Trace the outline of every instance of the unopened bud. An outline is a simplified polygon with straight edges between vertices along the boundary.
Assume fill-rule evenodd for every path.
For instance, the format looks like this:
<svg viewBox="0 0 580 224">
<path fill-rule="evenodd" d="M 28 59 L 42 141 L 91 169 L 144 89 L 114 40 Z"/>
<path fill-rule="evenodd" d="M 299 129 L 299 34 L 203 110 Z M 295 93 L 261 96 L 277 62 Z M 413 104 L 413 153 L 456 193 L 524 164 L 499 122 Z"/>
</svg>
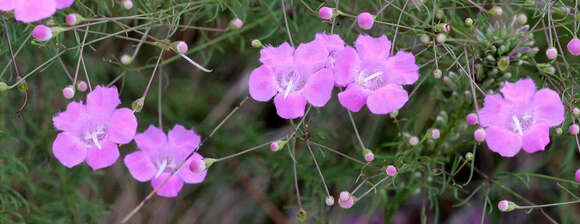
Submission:
<svg viewBox="0 0 580 224">
<path fill-rule="evenodd" d="M 447 35 L 443 33 L 439 33 L 436 37 L 436 41 L 439 43 L 444 43 L 446 41 L 447 37 Z"/>
<path fill-rule="evenodd" d="M 413 146 L 417 145 L 419 141 L 417 137 L 415 136 L 413 136 L 409 138 L 409 141 L 408 141 L 411 146 Z"/>
<path fill-rule="evenodd" d="M 367 12 L 362 12 L 364 13 L 360 13 L 357 17 L 357 21 L 358 25 L 361 29 L 367 30 L 371 29 L 374 23 L 374 16 L 371 14 Z"/>
<path fill-rule="evenodd" d="M 431 41 L 430 37 L 428 37 L 430 36 L 426 34 L 422 34 L 420 37 L 420 41 L 424 44 L 429 44 Z"/>
<path fill-rule="evenodd" d="M 132 58 L 132 57 L 126 54 L 122 55 L 120 60 L 122 64 L 126 65 L 131 64 L 133 59 Z"/>
<path fill-rule="evenodd" d="M 36 26 L 35 26 L 33 30 L 32 31 L 32 35 L 35 40 L 40 42 L 44 42 L 50 40 L 53 36 L 53 32 L 51 28 L 41 24 Z"/>
<path fill-rule="evenodd" d="M 296 215 L 298 221 L 301 222 L 301 223 L 306 221 L 308 216 L 307 217 L 307 213 L 304 209 L 300 208 Z"/>
<path fill-rule="evenodd" d="M 501 16 L 503 14 L 503 10 L 502 8 L 498 6 L 495 6 L 493 7 L 489 10 L 490 14 L 494 15 L 495 16 Z"/>
<path fill-rule="evenodd" d="M 276 152 L 283 148 L 287 142 L 286 140 L 278 140 L 276 141 L 271 143 L 270 146 L 270 150 L 274 152 Z"/>
<path fill-rule="evenodd" d="M 440 133 L 439 129 L 432 129 L 431 132 L 431 137 L 434 139 L 439 139 L 440 137 Z"/>
<path fill-rule="evenodd" d="M 436 10 L 436 11 L 435 15 L 437 19 L 442 19 L 444 15 L 444 11 L 440 9 Z"/>
<path fill-rule="evenodd" d="M 392 177 L 396 175 L 397 174 L 397 170 L 395 166 L 391 165 L 389 165 L 385 170 L 387 174 L 387 175 Z"/>
<path fill-rule="evenodd" d="M 186 43 L 183 41 L 177 41 L 173 43 L 173 44 L 175 48 L 178 53 L 183 54 L 187 52 L 188 51 L 188 47 L 187 43 Z"/>
<path fill-rule="evenodd" d="M 551 47 L 546 50 L 546 57 L 550 60 L 552 60 L 556 58 L 558 54 L 557 50 L 553 47 Z"/>
<path fill-rule="evenodd" d="M 340 207 L 345 208 L 350 208 L 353 206 L 354 202 L 354 197 L 348 192 L 344 191 L 340 193 L 339 200 L 338 202 Z"/>
<path fill-rule="evenodd" d="M 363 153 L 364 157 L 367 162 L 370 162 L 374 160 L 374 155 L 372 151 L 368 149 L 364 148 L 366 149 L 363 149 Z"/>
<path fill-rule="evenodd" d="M 124 0 L 122 3 L 124 8 L 128 10 L 132 8 L 133 6 L 133 2 L 130 0 Z"/>
<path fill-rule="evenodd" d="M 557 135 L 562 135 L 563 133 L 563 132 L 562 128 L 558 127 L 555 129 L 556 136 Z"/>
<path fill-rule="evenodd" d="M 71 14 L 67 14 L 66 18 L 65 16 L 65 21 L 68 25 L 73 26 L 78 24 L 83 21 L 83 17 L 76 13 L 69 13 Z"/>
<path fill-rule="evenodd" d="M 474 20 L 470 18 L 466 18 L 464 21 L 465 25 L 469 27 L 472 26 L 474 21 L 472 21 Z"/>
<path fill-rule="evenodd" d="M 466 122 L 470 125 L 472 126 L 477 124 L 478 123 L 478 119 L 476 114 L 475 113 L 471 113 L 466 116 Z"/>
<path fill-rule="evenodd" d="M 189 167 L 192 172 L 201 172 L 205 170 L 206 170 L 205 162 L 201 159 L 195 159 L 191 161 Z"/>
<path fill-rule="evenodd" d="M 439 79 L 442 77 L 442 71 L 439 69 L 435 69 L 433 73 L 434 78 Z"/>
<path fill-rule="evenodd" d="M 66 99 L 70 99 L 74 97 L 75 93 L 74 86 L 70 85 L 66 87 L 62 90 L 63 97 L 64 96 Z"/>
<path fill-rule="evenodd" d="M 132 102 L 131 106 L 134 112 L 140 112 L 142 109 L 144 105 L 144 98 L 142 97 Z"/>
<path fill-rule="evenodd" d="M 327 206 L 333 206 L 335 202 L 335 200 L 333 196 L 330 195 L 326 197 L 325 202 Z"/>
<path fill-rule="evenodd" d="M 0 82 L 0 92 L 3 92 L 9 89 L 10 87 L 4 82 Z"/>
<path fill-rule="evenodd" d="M 260 40 L 256 39 L 255 39 L 251 41 L 251 46 L 255 48 L 262 48 L 263 46 L 263 45 Z"/>
<path fill-rule="evenodd" d="M 576 135 L 580 132 L 580 128 L 579 125 L 575 124 L 574 124 L 570 126 L 569 129 L 569 133 L 572 135 Z"/>
<path fill-rule="evenodd" d="M 440 23 L 435 26 L 435 31 L 438 32 L 443 32 L 447 33 L 451 30 L 451 26 L 449 24 L 445 23 Z"/>
<path fill-rule="evenodd" d="M 328 7 L 321 7 L 318 12 L 318 16 L 322 19 L 325 20 L 329 20 L 333 18 L 335 14 L 333 9 Z"/>
<path fill-rule="evenodd" d="M 519 14 L 517 17 L 517 22 L 521 25 L 522 25 L 526 24 L 528 19 L 526 15 L 524 14 Z"/>
<path fill-rule="evenodd" d="M 517 207 L 518 209 L 518 205 L 513 202 L 505 200 L 500 200 L 498 204 L 498 209 L 503 212 L 509 212 L 515 210 Z"/>
<path fill-rule="evenodd" d="M 473 153 L 469 152 L 467 153 L 466 153 L 465 157 L 466 161 L 471 161 L 475 158 L 474 157 Z"/>
<path fill-rule="evenodd" d="M 572 114 L 575 116 L 576 116 L 580 115 L 580 109 L 576 107 L 575 106 L 572 110 Z"/>
<path fill-rule="evenodd" d="M 477 142 L 481 142 L 485 141 L 486 135 L 486 131 L 484 129 L 480 128 L 478 129 L 474 132 L 474 137 Z"/>
<path fill-rule="evenodd" d="M 82 91 L 80 92 L 85 92 L 87 90 L 88 86 L 86 82 L 84 81 L 80 81 L 77 85 L 77 90 Z"/>
<path fill-rule="evenodd" d="M 243 21 L 239 18 L 235 18 L 229 22 L 228 29 L 231 30 L 235 30 L 239 29 L 243 27 Z"/>
<path fill-rule="evenodd" d="M 502 71 L 506 71 L 509 67 L 510 63 L 510 60 L 509 56 L 505 56 L 501 58 L 500 59 L 497 63 L 497 65 L 498 69 Z"/>
</svg>

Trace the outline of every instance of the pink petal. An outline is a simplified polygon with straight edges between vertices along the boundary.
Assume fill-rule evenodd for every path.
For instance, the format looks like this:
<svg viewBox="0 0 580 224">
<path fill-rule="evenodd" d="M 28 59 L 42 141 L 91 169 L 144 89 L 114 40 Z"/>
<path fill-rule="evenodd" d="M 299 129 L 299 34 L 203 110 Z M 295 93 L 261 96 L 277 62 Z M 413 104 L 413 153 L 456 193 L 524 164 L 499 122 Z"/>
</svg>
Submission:
<svg viewBox="0 0 580 224">
<path fill-rule="evenodd" d="M 546 124 L 551 127 L 556 126 L 560 124 L 564 121 L 564 107 L 561 100 L 559 95 L 554 91 L 550 89 L 545 88 L 536 92 L 534 96 L 532 101 L 534 118 L 537 122 L 541 122 Z"/>
<path fill-rule="evenodd" d="M 401 88 L 401 86 L 392 84 L 388 84 L 376 90 L 368 96 L 367 101 L 367 106 L 372 113 L 377 114 L 387 114 L 395 110 L 402 108 L 408 100 L 408 95 L 407 91 Z"/>
<path fill-rule="evenodd" d="M 500 90 L 506 100 L 513 102 L 524 102 L 528 100 L 535 94 L 536 90 L 536 86 L 531 78 L 525 78 L 527 79 L 522 79 L 514 83 L 511 83 L 506 81 L 504 85 Z"/>
<path fill-rule="evenodd" d="M 87 103 L 86 101 L 87 110 L 91 115 L 95 116 L 95 119 L 104 121 L 108 120 L 117 107 L 121 102 L 119 98 L 118 91 L 115 86 L 109 88 L 101 86 L 97 86 L 94 90 L 87 95 Z"/>
<path fill-rule="evenodd" d="M 137 120 L 132 110 L 126 108 L 122 108 L 114 111 L 112 115 L 110 121 L 108 128 L 108 132 L 110 140 L 116 143 L 121 144 L 126 144 L 132 141 L 136 133 L 137 125 Z"/>
<path fill-rule="evenodd" d="M 345 48 L 345 43 L 344 42 L 339 35 L 335 34 L 316 33 L 318 34 L 315 35 L 315 40 L 314 41 L 322 43 L 326 48 L 329 52 L 336 51 L 340 51 Z"/>
<path fill-rule="evenodd" d="M 303 90 L 302 94 L 306 99 L 309 103 L 316 107 L 322 107 L 330 100 L 332 92 L 334 85 L 334 81 L 332 73 L 329 69 L 321 69 L 321 70 L 313 74 L 308 80 Z"/>
<path fill-rule="evenodd" d="M 394 56 L 388 58 L 387 62 L 387 72 L 386 70 L 387 83 L 398 84 L 403 85 L 408 84 L 412 84 L 416 82 L 419 76 L 418 72 L 419 68 L 415 63 L 415 59 L 414 54 L 402 51 L 400 51 Z"/>
<path fill-rule="evenodd" d="M 312 41 L 313 42 L 304 43 L 299 45 L 294 54 L 294 61 L 296 65 L 297 70 L 302 74 L 310 75 L 312 73 L 322 68 L 327 64 L 328 58 L 329 53 L 325 46 L 318 42 Z"/>
<path fill-rule="evenodd" d="M 74 2 L 74 0 L 55 0 L 56 4 L 56 9 L 62 9 L 70 7 Z"/>
<path fill-rule="evenodd" d="M 53 144 L 52 149 L 55 156 L 65 167 L 71 168 L 79 164 L 84 161 L 87 153 L 86 149 L 82 141 L 75 136 L 67 132 L 63 132 L 58 134 Z"/>
<path fill-rule="evenodd" d="M 360 64 L 360 60 L 358 55 L 354 48 L 349 46 L 345 46 L 344 50 L 338 52 L 336 56 L 335 66 L 334 68 L 335 82 L 337 86 L 346 86 L 354 81 L 354 77 L 358 71 Z"/>
<path fill-rule="evenodd" d="M 24 1 L 18 1 L 14 11 L 14 16 L 16 20 L 21 22 L 28 23 L 34 22 L 50 17 L 56 12 L 56 5 L 54 0 L 28 0 Z"/>
<path fill-rule="evenodd" d="M 17 3 L 20 0 L 4 0 L 0 1 L 0 11 L 8 11 L 12 10 L 16 7 Z"/>
<path fill-rule="evenodd" d="M 86 161 L 89 166 L 94 170 L 96 170 L 108 167 L 114 164 L 117 160 L 119 156 L 119 152 L 117 144 L 110 141 L 104 141 L 100 143 L 102 146 L 100 150 L 96 147 L 89 148 L 87 151 Z"/>
<path fill-rule="evenodd" d="M 87 117 L 86 111 L 86 107 L 82 103 L 76 102 L 70 102 L 67 106 L 66 110 L 56 115 L 53 119 L 53 124 L 57 130 L 70 132 L 77 133 L 82 131 L 84 125 Z"/>
<path fill-rule="evenodd" d="M 498 153 L 504 157 L 512 157 L 516 155 L 520 150 L 522 146 L 522 136 L 511 131 L 495 126 L 491 126 L 486 129 L 487 137 L 486 135 L 486 141 L 488 146 L 490 150 Z"/>
<path fill-rule="evenodd" d="M 371 91 L 355 83 L 352 83 L 343 91 L 338 94 L 339 103 L 344 107 L 353 112 L 358 112 L 366 104 L 368 95 L 371 94 Z"/>
<path fill-rule="evenodd" d="M 192 184 L 201 183 L 205 178 L 207 173 L 207 169 L 201 172 L 195 172 L 191 171 L 190 167 L 190 163 L 195 160 L 203 160 L 203 158 L 200 154 L 196 153 L 194 153 L 186 163 L 179 169 L 177 174 L 179 175 L 184 182 Z"/>
<path fill-rule="evenodd" d="M 511 121 L 511 114 L 510 110 L 507 105 L 508 103 L 504 101 L 504 100 L 500 94 L 490 94 L 485 96 L 483 107 L 479 112 L 480 124 L 485 127 L 493 125 L 503 127 L 507 122 Z"/>
<path fill-rule="evenodd" d="M 187 148 L 190 150 L 189 152 L 193 151 L 199 144 L 201 139 L 200 140 L 200 136 L 196 134 L 193 130 L 188 130 L 183 127 L 183 126 L 176 124 L 173 129 L 169 131 L 168 136 L 168 141 L 170 145 L 181 148 Z"/>
<path fill-rule="evenodd" d="M 275 77 L 273 72 L 265 65 L 262 65 L 251 72 L 249 79 L 249 92 L 251 97 L 255 100 L 264 102 L 269 100 L 277 93 Z"/>
<path fill-rule="evenodd" d="M 380 58 L 385 59 L 389 56 L 389 52 L 391 47 L 391 43 L 384 34 L 379 37 L 375 38 L 371 36 L 364 34 L 360 34 L 354 44 L 357 51 L 361 58 L 365 59 L 366 58 Z"/>
<path fill-rule="evenodd" d="M 129 169 L 130 174 L 138 181 L 143 182 L 150 180 L 154 177 L 157 171 L 156 167 L 152 162 L 149 156 L 143 151 L 136 151 L 125 156 L 124 161 L 125 166 Z"/>
<path fill-rule="evenodd" d="M 137 134 L 134 138 L 138 148 L 144 150 L 149 153 L 155 153 L 167 145 L 167 138 L 164 132 L 160 129 L 152 125 L 151 125 L 142 133 Z"/>
<path fill-rule="evenodd" d="M 293 63 L 293 59 L 294 49 L 286 42 L 277 47 L 268 46 L 264 48 L 260 51 L 260 61 L 264 64 L 272 67 L 283 66 L 288 66 Z"/>
<path fill-rule="evenodd" d="M 526 152 L 530 153 L 534 153 L 538 151 L 544 151 L 546 146 L 550 141 L 549 133 L 549 129 L 546 125 L 542 124 L 536 124 L 529 129 L 524 133 L 523 140 L 523 148 Z"/>
<path fill-rule="evenodd" d="M 175 176 L 170 177 L 167 181 L 157 192 L 158 196 L 169 197 L 176 197 L 183 186 L 185 182 L 177 175 L 173 175 Z M 163 172 L 158 178 L 154 178 L 151 183 L 154 189 L 155 189 L 164 182 L 167 177 L 171 174 L 167 172 Z"/>
<path fill-rule="evenodd" d="M 274 102 L 277 112 L 279 116 L 285 119 L 292 119 L 304 116 L 304 113 L 306 104 L 306 100 L 304 96 L 300 93 L 296 92 L 293 92 L 288 94 L 287 98 L 284 98 L 284 94 L 280 93 L 274 97 Z"/>
</svg>

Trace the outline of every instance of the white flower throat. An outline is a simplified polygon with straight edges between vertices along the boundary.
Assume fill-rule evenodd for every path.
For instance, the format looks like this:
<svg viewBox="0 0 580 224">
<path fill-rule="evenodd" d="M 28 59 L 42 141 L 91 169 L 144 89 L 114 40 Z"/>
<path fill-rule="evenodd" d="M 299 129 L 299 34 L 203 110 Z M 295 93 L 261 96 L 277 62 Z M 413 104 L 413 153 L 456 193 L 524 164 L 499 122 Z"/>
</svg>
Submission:
<svg viewBox="0 0 580 224">
<path fill-rule="evenodd" d="M 99 150 L 102 149 L 102 145 L 99 142 L 104 141 L 107 135 L 107 131 L 105 127 L 101 126 L 96 127 L 98 128 L 90 129 L 85 133 L 84 138 L 85 143 L 90 146 L 96 146 Z"/>
<path fill-rule="evenodd" d="M 513 123 L 511 124 L 512 128 L 511 126 L 512 131 L 516 132 L 520 135 L 523 136 L 525 131 L 528 129 L 535 123 L 531 115 L 526 113 L 527 114 L 516 114 L 512 115 L 512 119 Z"/>
</svg>

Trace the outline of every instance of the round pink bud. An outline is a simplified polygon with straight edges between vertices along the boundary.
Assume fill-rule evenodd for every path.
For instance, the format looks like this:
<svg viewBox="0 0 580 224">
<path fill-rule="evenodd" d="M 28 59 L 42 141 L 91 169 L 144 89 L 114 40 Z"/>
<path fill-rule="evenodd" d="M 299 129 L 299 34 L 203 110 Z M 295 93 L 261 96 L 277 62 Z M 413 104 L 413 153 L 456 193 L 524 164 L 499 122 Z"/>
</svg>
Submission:
<svg viewBox="0 0 580 224">
<path fill-rule="evenodd" d="M 439 139 L 440 137 L 440 131 L 437 129 L 432 129 L 431 134 L 432 138 L 435 139 Z"/>
<path fill-rule="evenodd" d="M 191 161 L 189 167 L 192 172 L 201 172 L 205 170 L 206 169 L 205 164 L 205 162 L 201 159 L 195 159 Z"/>
<path fill-rule="evenodd" d="M 326 197 L 325 202 L 327 205 L 328 206 L 333 206 L 335 202 L 335 200 L 333 196 L 330 195 Z"/>
<path fill-rule="evenodd" d="M 578 182 L 580 182 L 580 168 L 576 170 L 575 175 L 575 180 Z"/>
<path fill-rule="evenodd" d="M 503 10 L 502 8 L 498 6 L 495 6 L 490 9 L 490 13 L 495 16 L 501 16 L 503 14 Z"/>
<path fill-rule="evenodd" d="M 350 199 L 350 193 L 346 191 L 342 191 L 339 195 L 339 200 L 342 201 L 346 201 Z"/>
<path fill-rule="evenodd" d="M 416 136 L 412 136 L 409 140 L 409 144 L 412 146 L 413 146 L 417 145 L 419 141 L 417 137 Z"/>
<path fill-rule="evenodd" d="M 368 30 L 372 28 L 374 21 L 374 16 L 367 12 L 363 12 L 358 15 L 357 20 L 358 25 L 361 29 Z"/>
<path fill-rule="evenodd" d="M 323 7 L 319 9 L 318 14 L 319 17 L 324 20 L 330 20 L 333 16 L 333 9 L 328 7 Z"/>
<path fill-rule="evenodd" d="M 338 202 L 340 207 L 345 208 L 350 208 L 353 206 L 354 202 L 354 197 L 351 196 L 349 192 L 344 191 L 340 193 L 339 201 Z"/>
<path fill-rule="evenodd" d="M 85 92 L 87 90 L 88 86 L 86 82 L 84 81 L 80 81 L 77 85 L 77 90 L 82 91 L 80 92 Z"/>
<path fill-rule="evenodd" d="M 574 38 L 568 42 L 567 47 L 568 51 L 573 55 L 576 56 L 580 55 L 580 39 L 579 39 L 575 37 L 576 38 Z"/>
<path fill-rule="evenodd" d="M 576 116 L 580 115 L 580 109 L 576 107 L 575 106 L 572 110 L 572 114 L 575 116 Z"/>
<path fill-rule="evenodd" d="M 72 99 L 74 97 L 75 93 L 73 86 L 68 86 L 66 87 L 62 90 L 62 92 L 63 96 L 67 99 Z"/>
<path fill-rule="evenodd" d="M 509 207 L 509 202 L 506 200 L 503 200 L 499 201 L 498 205 L 498 209 L 503 212 L 504 212 L 508 211 Z"/>
<path fill-rule="evenodd" d="M 236 18 L 230 21 L 230 27 L 234 29 L 238 29 L 242 28 L 243 24 L 243 22 L 240 18 Z"/>
<path fill-rule="evenodd" d="M 385 170 L 388 176 L 392 176 L 391 177 L 396 175 L 397 174 L 397 170 L 395 166 L 391 165 L 389 165 Z"/>
<path fill-rule="evenodd" d="M 280 150 L 280 146 L 279 146 L 278 142 L 272 142 L 270 145 L 270 150 L 274 152 L 278 151 Z"/>
<path fill-rule="evenodd" d="M 476 114 L 475 113 L 471 113 L 467 115 L 466 118 L 467 123 L 472 126 L 477 124 L 478 123 L 478 119 Z"/>
<path fill-rule="evenodd" d="M 127 65 L 131 63 L 132 61 L 132 57 L 128 55 L 125 54 L 121 56 L 121 60 L 120 58 L 122 64 Z"/>
<path fill-rule="evenodd" d="M 555 59 L 556 58 L 558 54 L 557 50 L 553 47 L 551 47 L 546 50 L 546 57 L 551 60 Z"/>
<path fill-rule="evenodd" d="M 478 129 L 474 132 L 474 137 L 477 142 L 481 142 L 485 141 L 486 135 L 486 131 L 484 129 L 480 128 Z"/>
<path fill-rule="evenodd" d="M 65 17 L 65 21 L 68 25 L 72 26 L 78 24 L 79 20 L 78 22 L 79 17 L 78 14 L 75 13 L 71 13 L 69 14 Z"/>
<path fill-rule="evenodd" d="M 569 129 L 569 133 L 572 135 L 577 135 L 580 131 L 580 127 L 576 124 L 574 124 L 570 126 Z"/>
<path fill-rule="evenodd" d="M 365 160 L 368 162 L 370 162 L 374 160 L 374 154 L 372 152 L 368 151 L 364 156 Z"/>
<path fill-rule="evenodd" d="M 122 3 L 124 8 L 128 10 L 132 8 L 133 6 L 133 2 L 130 0 L 124 0 Z"/>
<path fill-rule="evenodd" d="M 32 35 L 35 40 L 43 42 L 51 39 L 53 35 L 52 30 L 51 28 L 41 24 L 35 27 L 32 32 Z"/>
<path fill-rule="evenodd" d="M 178 53 L 184 54 L 185 53 L 188 51 L 188 45 L 183 41 L 177 41 L 175 45 L 175 47 Z"/>
</svg>

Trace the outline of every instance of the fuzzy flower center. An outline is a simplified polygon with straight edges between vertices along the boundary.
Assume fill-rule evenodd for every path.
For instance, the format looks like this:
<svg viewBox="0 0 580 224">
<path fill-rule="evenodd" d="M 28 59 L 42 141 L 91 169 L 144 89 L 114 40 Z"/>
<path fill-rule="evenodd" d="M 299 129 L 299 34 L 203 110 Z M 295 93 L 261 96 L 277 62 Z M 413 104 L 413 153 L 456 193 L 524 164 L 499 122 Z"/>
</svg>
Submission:
<svg viewBox="0 0 580 224">
<path fill-rule="evenodd" d="M 102 126 L 97 126 L 96 128 L 92 128 L 85 132 L 83 139 L 86 144 L 91 147 L 96 146 L 99 150 L 103 148 L 102 147 L 101 142 L 104 141 L 107 135 L 107 131 L 106 127 Z"/>
<path fill-rule="evenodd" d="M 359 73 L 359 74 L 356 79 L 357 84 L 358 84 L 365 87 L 366 88 L 371 90 L 375 90 L 381 88 L 384 84 L 383 76 L 383 72 L 381 71 L 364 70 Z"/>
<path fill-rule="evenodd" d="M 523 133 L 531 127 L 535 122 L 530 114 L 524 113 L 526 114 L 516 114 L 512 115 L 511 130 L 523 136 Z"/>
<path fill-rule="evenodd" d="M 154 163 L 157 169 L 156 176 L 155 174 L 155 178 L 157 178 L 164 172 L 172 172 L 175 170 L 176 166 L 176 164 L 169 158 L 161 158 Z"/>
<path fill-rule="evenodd" d="M 276 79 L 279 89 L 279 91 L 283 93 L 285 98 L 287 97 L 289 93 L 301 90 L 305 85 L 306 83 L 306 77 L 293 70 L 287 73 L 280 75 L 277 76 Z"/>
</svg>

